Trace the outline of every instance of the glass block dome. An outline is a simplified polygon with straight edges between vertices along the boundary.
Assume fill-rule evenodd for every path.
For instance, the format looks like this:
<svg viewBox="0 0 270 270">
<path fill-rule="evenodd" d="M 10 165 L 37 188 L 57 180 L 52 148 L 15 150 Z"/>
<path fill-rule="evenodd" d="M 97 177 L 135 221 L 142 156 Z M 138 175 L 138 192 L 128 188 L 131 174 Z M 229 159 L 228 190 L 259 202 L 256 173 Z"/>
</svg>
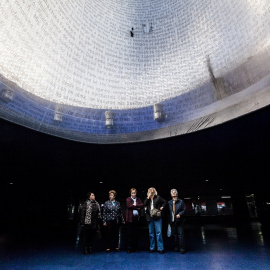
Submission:
<svg viewBox="0 0 270 270">
<path fill-rule="evenodd" d="M 73 140 L 94 143 L 119 143 L 143 141 L 169 137 L 191 132 L 219 124 L 270 104 L 270 2 L 266 0 L 257 1 L 245 0 L 211 1 L 147 0 L 116 0 L 84 1 L 77 0 L 55 1 L 51 0 L 31 1 L 2 0 L 0 4 L 0 117 L 39 131 Z"/>
</svg>

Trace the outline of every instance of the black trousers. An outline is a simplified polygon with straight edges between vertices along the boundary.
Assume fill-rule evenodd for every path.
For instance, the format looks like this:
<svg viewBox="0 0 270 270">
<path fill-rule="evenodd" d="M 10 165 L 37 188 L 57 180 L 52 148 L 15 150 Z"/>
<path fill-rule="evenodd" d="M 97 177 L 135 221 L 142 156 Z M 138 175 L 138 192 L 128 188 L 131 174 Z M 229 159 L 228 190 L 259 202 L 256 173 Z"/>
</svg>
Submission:
<svg viewBox="0 0 270 270">
<path fill-rule="evenodd" d="M 97 226 L 92 224 L 87 224 L 83 226 L 83 239 L 84 247 L 92 247 L 93 240 L 97 229 Z"/>
<path fill-rule="evenodd" d="M 138 217 L 133 217 L 133 221 L 131 222 L 126 222 L 127 234 L 128 240 L 127 238 L 128 250 L 138 250 L 138 246 L 139 230 L 139 221 Z"/>
<path fill-rule="evenodd" d="M 120 224 L 118 224 L 116 220 L 112 220 L 114 221 L 108 221 L 106 222 L 107 226 L 107 249 L 114 249 L 119 247 L 119 232 Z"/>
<path fill-rule="evenodd" d="M 173 238 L 174 238 L 174 242 L 175 248 L 185 248 L 185 244 L 184 229 L 184 224 L 182 223 L 179 224 L 173 223 L 171 225 L 171 230 Z"/>
</svg>

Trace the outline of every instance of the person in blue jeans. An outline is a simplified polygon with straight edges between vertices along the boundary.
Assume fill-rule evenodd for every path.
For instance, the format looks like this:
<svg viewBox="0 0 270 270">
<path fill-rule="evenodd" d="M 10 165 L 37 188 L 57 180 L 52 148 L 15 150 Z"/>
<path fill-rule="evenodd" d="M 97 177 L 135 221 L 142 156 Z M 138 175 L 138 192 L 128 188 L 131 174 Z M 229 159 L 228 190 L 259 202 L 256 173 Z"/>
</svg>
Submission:
<svg viewBox="0 0 270 270">
<path fill-rule="evenodd" d="M 174 250 L 175 252 L 180 251 L 181 255 L 185 253 L 185 249 L 184 228 L 184 216 L 186 211 L 186 207 L 184 201 L 178 198 L 178 192 L 175 188 L 171 190 L 171 194 L 172 200 L 168 201 L 169 207 L 169 219 L 168 221 L 171 226 L 171 229 L 172 235 L 174 239 Z"/>
<path fill-rule="evenodd" d="M 148 221 L 149 231 L 150 244 L 150 248 L 149 252 L 151 253 L 155 251 L 155 247 L 157 243 L 157 251 L 161 254 L 165 253 L 164 252 L 164 248 L 162 234 L 162 211 L 166 205 L 166 200 L 159 196 L 155 188 L 152 187 L 148 189 L 147 197 L 144 202 L 145 211 L 146 215 L 146 220 Z M 156 216 L 154 212 L 159 212 Z"/>
</svg>

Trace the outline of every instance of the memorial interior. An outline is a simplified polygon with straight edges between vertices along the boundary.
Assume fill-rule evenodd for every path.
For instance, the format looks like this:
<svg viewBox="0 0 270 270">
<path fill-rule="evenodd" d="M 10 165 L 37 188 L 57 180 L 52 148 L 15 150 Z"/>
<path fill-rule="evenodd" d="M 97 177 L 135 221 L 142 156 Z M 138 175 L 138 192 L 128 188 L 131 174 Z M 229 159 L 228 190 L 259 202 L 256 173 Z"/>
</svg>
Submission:
<svg viewBox="0 0 270 270">
<path fill-rule="evenodd" d="M 0 160 L 1 167 L 0 194 L 0 254 L 0 262 L 8 269 L 89 269 L 89 261 L 78 256 L 78 208 L 88 192 L 93 190 L 99 203 L 105 203 L 110 189 L 115 189 L 123 208 L 130 188 L 137 187 L 139 196 L 144 200 L 148 188 L 153 185 L 166 200 L 170 199 L 170 188 L 176 188 L 187 206 L 187 225 L 188 253 L 180 259 L 169 250 L 172 244 L 166 237 L 165 244 L 167 256 L 154 258 L 153 263 L 161 269 L 174 261 L 186 269 L 235 269 L 254 269 L 259 265 L 261 269 L 269 269 L 270 223 L 269 166 L 270 138 L 270 2 L 266 0 L 187 1 L 175 0 L 67 0 L 63 1 L 43 0 L 1 0 L 0 5 Z M 97 269 L 114 269 L 149 262 L 148 253 L 141 252 L 133 262 L 126 254 L 114 254 L 104 257 L 102 239 L 98 243 L 99 253 L 92 262 Z M 147 223 L 142 219 L 141 247 L 143 251 L 148 249 Z M 126 244 L 120 239 L 124 250 Z"/>
</svg>

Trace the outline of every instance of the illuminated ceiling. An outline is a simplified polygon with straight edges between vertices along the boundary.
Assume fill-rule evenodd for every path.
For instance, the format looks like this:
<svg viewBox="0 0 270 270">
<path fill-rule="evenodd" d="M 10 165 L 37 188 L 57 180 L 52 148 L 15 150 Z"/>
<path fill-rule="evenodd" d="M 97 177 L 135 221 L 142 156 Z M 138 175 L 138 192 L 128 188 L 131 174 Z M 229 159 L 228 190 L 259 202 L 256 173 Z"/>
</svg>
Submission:
<svg viewBox="0 0 270 270">
<path fill-rule="evenodd" d="M 270 4 L 268 0 L 255 1 L 249 0 L 225 1 L 131 0 L 82 1 L 77 0 L 55 1 L 51 0 L 33 1 L 2 0 L 0 4 L 0 86 L 1 93 L 0 117 L 39 131 L 74 140 L 98 143 L 120 143 L 155 139 L 173 136 L 194 131 L 221 123 L 268 105 L 270 101 L 269 91 L 270 81 Z"/>
</svg>

